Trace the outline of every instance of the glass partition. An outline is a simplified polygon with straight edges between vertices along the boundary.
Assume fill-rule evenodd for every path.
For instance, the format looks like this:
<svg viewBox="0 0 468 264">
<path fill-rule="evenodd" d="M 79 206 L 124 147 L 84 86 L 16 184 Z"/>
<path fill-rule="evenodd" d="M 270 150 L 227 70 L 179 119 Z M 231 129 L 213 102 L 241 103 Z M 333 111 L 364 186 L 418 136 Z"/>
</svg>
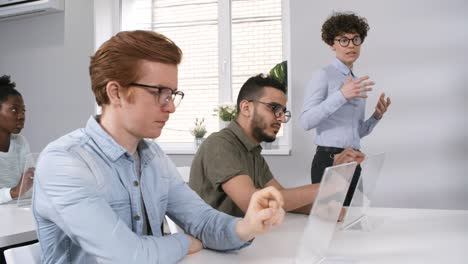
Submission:
<svg viewBox="0 0 468 264">
<path fill-rule="evenodd" d="M 27 155 L 30 151 L 29 145 L 25 137 L 13 133 L 10 138 L 10 144 L 7 152 L 0 152 L 0 187 L 2 194 L 0 197 L 0 204 L 7 203 L 16 203 L 17 198 L 21 193 L 20 188 Z"/>
<path fill-rule="evenodd" d="M 19 195 L 17 201 L 17 205 L 20 207 L 28 207 L 31 205 L 31 201 L 33 188 L 35 169 L 37 160 L 39 156 L 39 153 L 30 153 L 26 155 L 22 172 L 22 178 L 21 178 Z"/>
<path fill-rule="evenodd" d="M 361 165 L 362 169 L 360 178 L 358 184 L 351 201 L 350 206 L 346 209 L 346 213 L 341 226 L 341 229 L 359 230 L 365 230 L 370 231 L 375 226 L 372 222 L 367 213 L 371 205 L 375 191 L 375 188 L 383 166 L 386 154 L 384 152 L 379 154 L 367 156 Z"/>
<path fill-rule="evenodd" d="M 314 202 L 309 216 L 308 221 L 301 240 L 296 258 L 296 263 L 319 263 L 325 260 L 327 255 L 328 247 L 333 236 L 337 222 L 342 211 L 344 201 L 353 175 L 357 164 L 356 162 L 354 162 L 326 168 L 320 186 L 318 194 Z"/>
</svg>

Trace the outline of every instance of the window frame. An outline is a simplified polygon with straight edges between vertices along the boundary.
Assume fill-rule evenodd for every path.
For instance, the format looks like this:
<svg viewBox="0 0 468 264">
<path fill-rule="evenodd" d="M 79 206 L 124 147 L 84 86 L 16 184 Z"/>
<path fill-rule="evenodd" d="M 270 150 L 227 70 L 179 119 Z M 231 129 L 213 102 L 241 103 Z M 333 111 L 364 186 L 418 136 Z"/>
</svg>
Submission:
<svg viewBox="0 0 468 264">
<path fill-rule="evenodd" d="M 226 102 L 232 102 L 232 71 L 231 52 L 232 48 L 231 29 L 231 0 L 219 0 L 218 9 L 218 42 L 219 56 L 218 60 L 219 86 L 219 103 Z M 94 1 L 95 19 L 95 50 L 97 50 L 102 43 L 121 30 L 123 22 L 126 19 L 122 9 L 130 7 L 134 0 L 121 0 L 119 1 L 107 0 Z M 292 94 L 290 72 L 291 74 L 290 51 L 290 9 L 289 0 L 281 0 L 282 8 L 282 18 L 283 60 L 287 60 L 288 66 L 288 97 L 287 108 L 291 109 L 292 101 L 291 103 Z M 290 122 L 283 124 L 283 135 L 277 138 L 274 146 L 270 149 L 263 148 L 262 155 L 290 155 L 292 143 L 292 124 L 295 119 L 294 115 Z M 180 142 L 157 142 L 167 154 L 183 155 L 188 154 L 195 154 L 197 149 L 194 143 Z M 95 111 L 99 113 L 98 106 Z M 222 121 L 220 119 L 220 126 Z"/>
</svg>

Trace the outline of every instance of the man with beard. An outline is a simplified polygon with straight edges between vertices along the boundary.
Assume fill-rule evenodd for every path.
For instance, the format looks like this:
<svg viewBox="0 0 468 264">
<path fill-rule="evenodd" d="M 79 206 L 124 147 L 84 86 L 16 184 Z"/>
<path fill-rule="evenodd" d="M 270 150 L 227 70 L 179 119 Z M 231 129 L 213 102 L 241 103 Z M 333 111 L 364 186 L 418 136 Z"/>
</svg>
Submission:
<svg viewBox="0 0 468 264">
<path fill-rule="evenodd" d="M 240 90 L 237 101 L 237 119 L 226 128 L 209 136 L 200 147 L 192 162 L 189 185 L 194 190 L 211 206 L 230 215 L 243 216 L 247 209 L 251 196 L 255 191 L 272 185 L 281 192 L 284 198 L 284 209 L 291 212 L 308 214 L 319 189 L 319 184 L 313 184 L 292 188 L 284 188 L 273 176 L 266 162 L 262 156 L 260 142 L 273 142 L 282 124 L 288 122 L 292 115 L 286 108 L 287 99 L 285 86 L 270 76 L 257 75 L 248 79 Z M 352 149 L 347 149 L 335 156 L 335 164 L 339 164 L 354 161 L 361 162 L 365 155 Z"/>
<path fill-rule="evenodd" d="M 186 256 L 207 248 L 219 251 L 237 250 L 248 245 L 253 238 L 268 231 L 270 227 L 280 224 L 284 216 L 282 195 L 273 188 L 266 188 L 254 194 L 244 219 L 236 218 L 217 211 L 205 203 L 183 182 L 174 164 L 157 143 L 145 138 L 159 138 L 165 125 L 183 98 L 184 93 L 178 89 L 178 68 L 182 58 L 182 51 L 173 41 L 154 31 L 137 30 L 120 32 L 102 44 L 91 58 L 89 70 L 92 88 L 96 101 L 102 108 L 102 114 L 89 117 L 85 128 L 75 130 L 51 143 L 42 151 L 36 169 L 33 200 L 33 213 L 36 221 L 38 236 L 42 252 L 41 264 L 123 264 L 176 263 Z M 185 231 L 165 236 L 160 227 L 165 215 L 170 217 Z"/>
</svg>

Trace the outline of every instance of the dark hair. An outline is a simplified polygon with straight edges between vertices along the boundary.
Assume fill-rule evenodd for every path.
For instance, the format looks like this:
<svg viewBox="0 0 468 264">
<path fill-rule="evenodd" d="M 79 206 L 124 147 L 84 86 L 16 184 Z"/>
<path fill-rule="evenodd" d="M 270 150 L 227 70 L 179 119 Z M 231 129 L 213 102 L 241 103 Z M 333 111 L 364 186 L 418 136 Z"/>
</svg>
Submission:
<svg viewBox="0 0 468 264">
<path fill-rule="evenodd" d="M 120 32 L 102 44 L 91 59 L 89 70 L 91 79 L 92 88 L 98 105 L 109 104 L 109 99 L 105 87 L 109 81 L 117 81 L 121 86 L 126 87 L 131 83 L 138 80 L 140 72 L 140 65 L 141 61 L 145 60 L 173 65 L 178 65 L 182 58 L 182 52 L 178 46 L 171 40 L 163 35 L 152 31 L 137 30 L 135 31 L 124 31 Z"/>
<path fill-rule="evenodd" d="M 0 77 L 0 106 L 6 100 L 8 96 L 21 96 L 21 94 L 15 89 L 16 85 L 14 82 L 11 82 L 10 77 L 9 75 L 4 75 Z"/>
<path fill-rule="evenodd" d="M 263 95 L 264 87 L 272 87 L 281 91 L 286 95 L 287 91 L 285 85 L 280 82 L 275 78 L 268 75 L 259 74 L 253 77 L 251 77 L 244 83 L 239 92 L 237 100 L 237 105 L 236 105 L 238 114 L 240 111 L 240 102 L 243 100 L 257 100 Z"/>
<path fill-rule="evenodd" d="M 329 45 L 333 45 L 335 37 L 345 33 L 358 33 L 363 41 L 364 41 L 370 28 L 367 22 L 367 18 L 357 16 L 357 15 L 351 12 L 334 12 L 324 23 L 322 27 L 322 40 Z"/>
</svg>

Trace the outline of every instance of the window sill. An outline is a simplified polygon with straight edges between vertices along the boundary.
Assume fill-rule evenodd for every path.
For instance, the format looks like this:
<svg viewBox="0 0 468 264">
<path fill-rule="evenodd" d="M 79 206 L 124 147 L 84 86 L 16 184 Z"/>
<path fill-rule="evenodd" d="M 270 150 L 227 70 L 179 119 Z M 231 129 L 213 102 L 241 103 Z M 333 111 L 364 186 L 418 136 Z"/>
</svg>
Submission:
<svg viewBox="0 0 468 264">
<path fill-rule="evenodd" d="M 271 156 L 289 156 L 291 151 L 290 152 L 290 148 L 286 146 L 281 146 L 283 147 L 268 149 L 262 149 L 262 155 Z"/>
<path fill-rule="evenodd" d="M 184 144 L 183 146 L 171 146 L 163 144 L 160 144 L 161 147 L 167 155 L 192 155 L 196 154 L 197 150 L 197 149 L 192 143 L 192 146 L 188 146 Z M 276 147 L 278 148 L 265 149 L 265 147 L 262 151 L 262 155 L 267 156 L 286 156 L 290 155 L 290 148 L 287 146 Z"/>
</svg>

